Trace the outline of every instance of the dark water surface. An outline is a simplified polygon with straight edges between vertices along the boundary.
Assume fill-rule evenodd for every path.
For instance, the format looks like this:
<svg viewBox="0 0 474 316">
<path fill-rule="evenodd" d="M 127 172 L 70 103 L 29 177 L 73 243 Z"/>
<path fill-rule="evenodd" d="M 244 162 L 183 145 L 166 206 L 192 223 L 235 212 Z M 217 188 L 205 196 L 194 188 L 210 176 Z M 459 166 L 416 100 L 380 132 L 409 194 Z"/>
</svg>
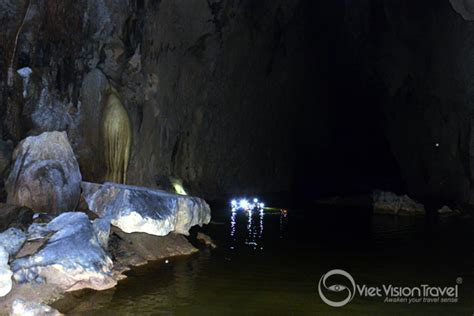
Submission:
<svg viewBox="0 0 474 316">
<path fill-rule="evenodd" d="M 240 213 L 233 214 L 229 209 L 213 210 L 213 222 L 204 230 L 220 245 L 216 250 L 203 249 L 195 255 L 169 259 L 168 263 L 160 261 L 130 271 L 126 280 L 121 281 L 115 289 L 91 293 L 75 300 L 64 312 L 74 314 L 101 315 L 286 315 L 417 315 L 474 315 L 474 224 L 471 217 L 434 219 L 382 216 L 371 216 L 368 210 L 347 209 L 341 210 L 316 208 L 303 211 L 289 210 L 287 217 L 280 214 Z M 458 303 L 384 303 L 384 297 L 362 297 L 358 294 L 345 306 L 338 308 L 325 305 L 318 293 L 318 283 L 322 275 L 333 269 L 342 269 L 351 274 L 357 284 L 381 287 L 385 285 L 412 287 L 427 283 L 431 286 L 458 286 Z M 338 300 L 347 296 L 347 291 L 338 293 L 326 293 L 328 298 Z"/>
</svg>

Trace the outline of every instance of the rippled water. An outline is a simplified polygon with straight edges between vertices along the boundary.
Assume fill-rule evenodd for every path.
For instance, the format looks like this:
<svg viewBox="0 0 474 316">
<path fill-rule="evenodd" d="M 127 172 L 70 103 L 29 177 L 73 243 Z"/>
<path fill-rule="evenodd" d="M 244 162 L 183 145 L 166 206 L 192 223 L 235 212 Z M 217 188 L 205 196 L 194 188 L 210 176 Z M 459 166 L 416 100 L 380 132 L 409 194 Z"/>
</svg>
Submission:
<svg viewBox="0 0 474 316">
<path fill-rule="evenodd" d="M 126 280 L 121 281 L 117 288 L 108 291 L 77 294 L 55 305 L 65 312 L 76 314 L 101 315 L 136 315 L 141 314 L 186 315 L 312 315 L 316 314 L 335 315 L 373 315 L 406 313 L 413 314 L 473 315 L 474 311 L 474 260 L 473 221 L 469 217 L 434 220 L 385 216 L 371 216 L 367 210 L 315 209 L 302 211 L 290 210 L 287 216 L 255 212 L 250 216 L 246 213 L 232 213 L 228 208 L 213 212 L 213 221 L 218 222 L 205 228 L 206 232 L 216 240 L 219 248 L 212 250 L 204 248 L 197 254 L 153 263 L 129 272 Z M 411 287 L 426 284 L 437 286 L 450 286 L 458 283 L 459 295 L 458 303 L 420 303 L 416 304 L 396 303 L 384 303 L 381 297 L 364 298 L 357 295 L 345 307 L 335 308 L 323 303 L 318 293 L 318 282 L 323 274 L 335 268 L 349 272 L 358 284 L 377 286 L 388 284 Z"/>
</svg>

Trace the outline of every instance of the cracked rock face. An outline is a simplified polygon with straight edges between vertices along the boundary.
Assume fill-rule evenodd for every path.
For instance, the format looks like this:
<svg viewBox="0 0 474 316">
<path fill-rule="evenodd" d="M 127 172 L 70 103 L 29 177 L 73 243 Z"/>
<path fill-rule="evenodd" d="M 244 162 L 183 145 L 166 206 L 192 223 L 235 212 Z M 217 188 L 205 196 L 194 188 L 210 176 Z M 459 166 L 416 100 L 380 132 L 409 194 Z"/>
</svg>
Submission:
<svg viewBox="0 0 474 316">
<path fill-rule="evenodd" d="M 29 137 L 22 141 L 16 148 L 13 155 L 14 162 L 12 170 L 6 183 L 6 188 L 8 196 L 8 203 L 16 205 L 26 206 L 38 212 L 56 213 L 74 210 L 79 202 L 81 177 L 80 170 L 72 149 L 64 132 L 45 132 L 38 136 Z"/>
<path fill-rule="evenodd" d="M 92 224 L 86 214 L 79 212 L 68 212 L 60 215 L 47 224 L 40 224 L 45 232 L 52 234 L 47 241 L 43 248 L 34 254 L 17 259 L 11 264 L 15 279 L 20 283 L 29 282 L 45 282 L 59 287 L 66 291 L 72 291 L 87 288 L 101 290 L 113 287 L 116 283 L 112 276 L 113 263 L 102 247 L 99 239 Z"/>
<path fill-rule="evenodd" d="M 96 213 L 103 218 L 109 218 L 111 223 L 127 233 L 138 232 L 142 232 L 158 236 L 164 236 L 173 231 L 177 233 L 188 235 L 189 229 L 195 225 L 209 224 L 211 218 L 210 209 L 206 202 L 200 198 L 169 193 L 164 191 L 132 186 L 122 185 L 111 183 L 107 183 L 103 185 L 91 183 L 82 182 L 83 196 L 88 205 L 89 209 Z"/>
</svg>

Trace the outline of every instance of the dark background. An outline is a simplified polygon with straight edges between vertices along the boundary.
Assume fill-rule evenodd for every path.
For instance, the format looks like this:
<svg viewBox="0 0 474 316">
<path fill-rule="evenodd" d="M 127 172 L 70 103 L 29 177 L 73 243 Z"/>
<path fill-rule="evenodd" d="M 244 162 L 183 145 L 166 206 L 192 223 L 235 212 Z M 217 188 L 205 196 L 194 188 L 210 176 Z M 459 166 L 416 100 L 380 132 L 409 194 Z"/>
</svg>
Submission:
<svg viewBox="0 0 474 316">
<path fill-rule="evenodd" d="M 230 196 L 276 193 L 289 194 L 297 201 L 311 202 L 321 197 L 367 193 L 375 189 L 388 190 L 434 204 L 466 205 L 470 203 L 473 163 L 471 128 L 473 113 L 473 23 L 469 21 L 469 7 L 456 12 L 448 0 L 348 0 L 326 1 L 295 0 L 267 1 L 128 1 L 110 0 L 101 5 L 91 0 L 68 2 L 45 1 L 33 4 L 19 35 L 12 66 L 16 69 L 29 65 L 33 70 L 26 99 L 22 95 L 24 82 L 16 75 L 13 87 L 6 86 L 6 75 L 15 46 L 15 36 L 29 2 L 1 0 L 0 67 L 4 75 L 1 79 L 2 144 L 15 144 L 26 136 L 52 130 L 66 130 L 86 181 L 102 182 L 105 169 L 99 130 L 106 84 L 112 84 L 119 93 L 132 121 L 134 139 L 128 176 L 130 184 L 157 187 L 163 177 L 180 177 L 192 194 L 211 199 Z"/>
</svg>

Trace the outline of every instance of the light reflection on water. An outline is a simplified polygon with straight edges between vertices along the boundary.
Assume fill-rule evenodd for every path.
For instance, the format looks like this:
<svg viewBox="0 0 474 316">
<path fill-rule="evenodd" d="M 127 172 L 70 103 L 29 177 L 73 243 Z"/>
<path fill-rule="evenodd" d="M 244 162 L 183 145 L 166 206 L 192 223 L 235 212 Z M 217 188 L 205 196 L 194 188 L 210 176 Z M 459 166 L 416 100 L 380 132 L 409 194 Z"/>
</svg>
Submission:
<svg viewBox="0 0 474 316">
<path fill-rule="evenodd" d="M 245 229 L 246 236 L 244 244 L 250 246 L 255 250 L 263 250 L 263 245 L 261 245 L 264 235 L 264 230 L 265 216 L 270 216 L 274 218 L 279 218 L 279 235 L 282 239 L 285 228 L 286 218 L 286 214 L 280 213 L 265 214 L 264 209 L 254 210 L 244 210 L 240 211 L 235 209 L 231 209 L 230 214 L 230 228 L 229 232 L 232 242 L 229 248 L 233 251 L 239 242 L 235 235 L 242 233 L 240 230 Z M 238 227 L 238 217 L 246 217 L 246 227 Z"/>
<path fill-rule="evenodd" d="M 289 212 L 288 216 L 281 214 L 232 212 L 226 208 L 219 212 L 213 211 L 213 219 L 225 225 L 210 225 L 204 229 L 219 244 L 216 250 L 203 249 L 193 256 L 170 259 L 170 263 L 159 262 L 129 271 L 127 279 L 122 281 L 117 288 L 73 301 L 72 307 L 59 310 L 65 313 L 95 315 L 162 315 L 312 315 L 316 314 L 331 315 L 376 315 L 389 314 L 432 315 L 441 314 L 454 315 L 462 313 L 471 315 L 474 308 L 474 272 L 474 241 L 471 236 L 474 228 L 472 219 L 447 219 L 433 225 L 428 223 L 424 219 L 383 216 L 365 217 L 358 212 L 338 213 L 334 211 L 305 213 Z M 460 303 L 453 305 L 421 304 L 417 305 L 385 304 L 375 299 L 355 298 L 350 304 L 336 310 L 322 303 L 317 294 L 317 284 L 323 274 L 334 268 L 345 269 L 359 282 L 370 285 L 379 285 L 389 283 L 411 286 L 424 282 L 434 285 L 449 284 L 459 276 L 464 280 L 460 291 Z"/>
</svg>

